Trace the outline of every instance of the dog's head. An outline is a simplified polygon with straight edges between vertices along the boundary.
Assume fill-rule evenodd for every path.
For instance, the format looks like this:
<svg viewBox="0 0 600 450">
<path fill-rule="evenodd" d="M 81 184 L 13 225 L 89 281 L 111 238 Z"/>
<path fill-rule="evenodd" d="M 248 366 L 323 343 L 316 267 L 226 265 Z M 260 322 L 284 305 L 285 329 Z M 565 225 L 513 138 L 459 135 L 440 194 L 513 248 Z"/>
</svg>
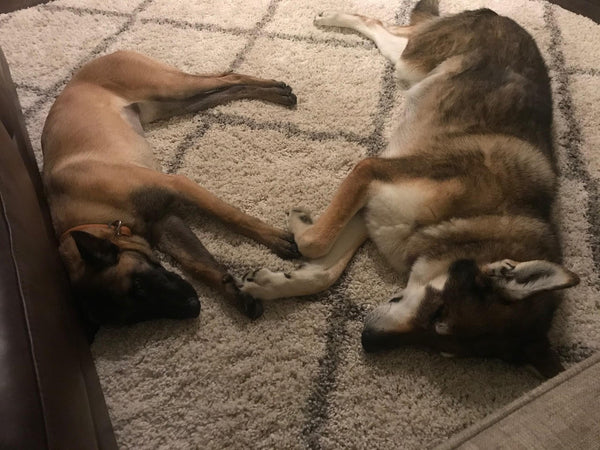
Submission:
<svg viewBox="0 0 600 450">
<path fill-rule="evenodd" d="M 146 320 L 161 318 L 169 318 L 180 319 L 198 317 L 200 310 L 200 304 L 194 288 L 177 274 L 167 271 L 154 257 L 147 241 L 137 236 L 115 237 L 113 231 L 95 230 L 93 234 L 83 231 L 72 231 L 67 239 L 61 241 L 60 252 L 68 271 L 77 302 L 86 320 L 95 325 L 114 324 L 129 324 Z"/>
<path fill-rule="evenodd" d="M 580 281 L 576 275 L 557 264 L 539 260 L 519 263 L 511 260 L 504 260 L 480 266 L 473 260 L 456 260 L 449 266 L 448 270 L 427 283 L 409 282 L 402 295 L 375 309 L 367 316 L 362 336 L 362 343 L 365 350 L 369 352 L 402 344 L 423 344 L 447 354 L 459 356 L 481 356 L 498 357 L 508 361 L 530 363 L 543 375 L 550 377 L 562 370 L 557 358 L 550 349 L 546 335 L 559 297 L 552 291 L 576 285 Z"/>
</svg>

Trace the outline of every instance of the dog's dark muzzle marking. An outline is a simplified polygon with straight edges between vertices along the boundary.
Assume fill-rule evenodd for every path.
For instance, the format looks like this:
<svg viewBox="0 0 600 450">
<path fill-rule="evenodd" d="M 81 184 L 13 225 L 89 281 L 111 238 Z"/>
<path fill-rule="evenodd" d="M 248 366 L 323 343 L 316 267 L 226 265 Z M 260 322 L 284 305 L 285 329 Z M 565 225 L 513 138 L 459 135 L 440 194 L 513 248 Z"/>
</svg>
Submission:
<svg viewBox="0 0 600 450">
<path fill-rule="evenodd" d="M 364 351 L 368 353 L 372 353 L 385 348 L 389 348 L 387 341 L 383 335 L 372 330 L 366 329 L 362 331 L 361 339 L 361 343 Z"/>
<path fill-rule="evenodd" d="M 190 297 L 185 300 L 179 305 L 170 310 L 165 313 L 166 318 L 179 319 L 195 318 L 199 316 L 201 308 L 200 300 L 196 297 Z"/>
<path fill-rule="evenodd" d="M 362 333 L 361 338 L 361 343 L 363 348 L 366 353 L 373 353 L 381 351 L 388 350 L 401 346 L 401 345 L 410 343 L 410 334 L 390 333 L 386 333 L 367 328 L 365 328 Z"/>
<path fill-rule="evenodd" d="M 201 307 L 197 294 L 193 286 L 177 274 L 158 266 L 152 270 L 138 273 L 134 275 L 130 294 L 135 302 L 137 312 L 132 315 L 131 319 L 135 321 L 164 318 L 177 319 L 182 319 L 198 317 Z"/>
<path fill-rule="evenodd" d="M 437 336 L 429 330 L 419 329 L 404 333 L 388 332 L 379 331 L 371 328 L 364 327 L 361 337 L 361 343 L 363 348 L 366 353 L 373 353 L 392 349 L 407 345 L 412 346 L 435 348 L 439 345 Z"/>
</svg>

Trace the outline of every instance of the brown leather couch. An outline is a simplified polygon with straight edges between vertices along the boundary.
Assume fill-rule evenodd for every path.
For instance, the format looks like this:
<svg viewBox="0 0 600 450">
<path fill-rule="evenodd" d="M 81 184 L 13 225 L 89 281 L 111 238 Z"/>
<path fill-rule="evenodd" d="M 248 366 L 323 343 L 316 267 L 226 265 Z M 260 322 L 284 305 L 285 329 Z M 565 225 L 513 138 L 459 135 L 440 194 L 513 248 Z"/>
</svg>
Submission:
<svg viewBox="0 0 600 450">
<path fill-rule="evenodd" d="M 70 301 L 69 288 L 65 273 L 57 252 L 57 246 L 44 197 L 39 173 L 25 127 L 22 114 L 4 55 L 0 52 L 0 449 L 106 449 L 117 448 L 116 442 L 87 341 Z"/>
</svg>

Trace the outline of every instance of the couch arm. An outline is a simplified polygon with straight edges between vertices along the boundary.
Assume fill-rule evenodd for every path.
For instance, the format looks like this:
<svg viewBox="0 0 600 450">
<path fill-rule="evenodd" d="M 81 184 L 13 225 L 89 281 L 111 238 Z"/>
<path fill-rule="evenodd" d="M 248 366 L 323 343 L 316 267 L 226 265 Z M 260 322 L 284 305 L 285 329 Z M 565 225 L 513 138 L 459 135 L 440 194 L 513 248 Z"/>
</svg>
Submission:
<svg viewBox="0 0 600 450">
<path fill-rule="evenodd" d="M 88 449 L 117 447 L 103 396 L 84 334 L 70 303 L 69 287 L 57 250 L 56 242 L 43 196 L 39 174 L 25 129 L 16 94 L 4 56 L 0 50 L 0 448 L 75 448 Z"/>
</svg>

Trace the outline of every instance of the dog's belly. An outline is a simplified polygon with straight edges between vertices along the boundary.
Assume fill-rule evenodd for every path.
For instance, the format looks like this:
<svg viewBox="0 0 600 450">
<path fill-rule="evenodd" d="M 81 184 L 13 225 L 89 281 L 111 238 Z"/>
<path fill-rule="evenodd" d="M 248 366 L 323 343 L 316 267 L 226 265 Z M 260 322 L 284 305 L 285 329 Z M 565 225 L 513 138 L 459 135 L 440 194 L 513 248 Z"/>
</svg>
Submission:
<svg viewBox="0 0 600 450">
<path fill-rule="evenodd" d="M 387 147 L 383 150 L 379 156 L 383 158 L 400 158 L 416 153 L 410 144 L 410 143 L 414 138 L 414 131 L 409 122 L 405 120 L 394 132 Z"/>
<path fill-rule="evenodd" d="M 436 128 L 425 126 L 428 124 L 420 123 L 416 118 L 416 114 L 418 106 L 417 102 L 413 99 L 407 97 L 405 108 L 402 119 L 393 132 L 387 146 L 379 156 L 383 158 L 398 158 L 408 156 L 419 152 L 423 145 L 423 137 L 430 138 L 432 132 Z"/>
</svg>

